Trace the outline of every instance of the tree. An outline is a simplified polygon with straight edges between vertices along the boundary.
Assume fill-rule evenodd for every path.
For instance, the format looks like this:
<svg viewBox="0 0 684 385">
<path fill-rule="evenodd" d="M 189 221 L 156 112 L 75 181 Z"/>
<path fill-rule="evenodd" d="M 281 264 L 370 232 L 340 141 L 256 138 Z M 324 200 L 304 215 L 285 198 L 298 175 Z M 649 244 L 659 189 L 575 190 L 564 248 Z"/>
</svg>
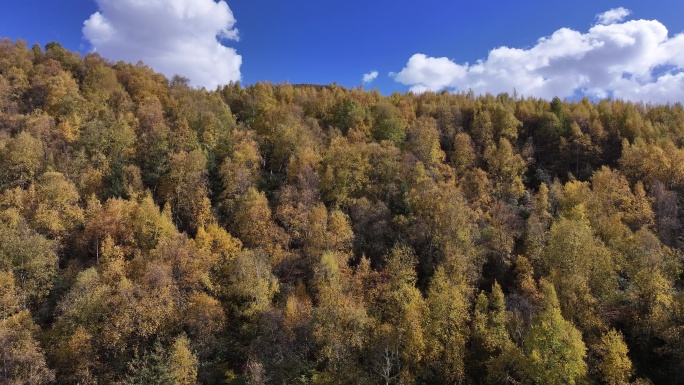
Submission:
<svg viewBox="0 0 684 385">
<path fill-rule="evenodd" d="M 490 145 L 494 139 L 494 128 L 489 111 L 483 109 L 479 109 L 475 112 L 472 124 L 472 137 L 478 148 L 483 149 Z"/>
<path fill-rule="evenodd" d="M 94 52 L 83 58 L 52 42 L 43 48 L 0 39 L 0 383 L 115 384 L 199 383 L 446 384 L 627 383 L 636 372 L 664 384 L 680 383 L 684 375 L 684 290 L 682 270 L 682 195 L 684 191 L 684 107 L 612 100 L 571 102 L 509 95 L 439 92 L 382 95 L 377 91 L 318 85 L 231 84 L 219 90 L 194 89 L 180 75 L 169 79 L 143 64 L 111 63 Z M 577 329 L 591 347 L 585 361 Z"/>
<path fill-rule="evenodd" d="M 468 134 L 464 132 L 462 132 L 455 135 L 454 140 L 454 150 L 451 157 L 453 165 L 458 176 L 462 177 L 475 166 L 477 158 L 473 142 Z"/>
<path fill-rule="evenodd" d="M 111 106 L 116 106 L 113 111 L 117 114 L 123 114 L 133 107 L 130 98 L 117 78 L 117 73 L 99 53 L 93 52 L 86 55 L 83 61 L 86 73 L 82 83 L 82 93 L 84 97 L 90 104 L 88 109 L 92 109 L 96 111 Z M 116 99 L 124 97 L 128 100 L 124 103 Z"/>
<path fill-rule="evenodd" d="M 628 349 L 623 339 L 622 334 L 618 331 L 612 329 L 601 336 L 601 340 L 595 349 L 600 357 L 598 368 L 601 380 L 608 385 L 627 385 L 632 374 L 632 363 L 628 356 Z"/>
<path fill-rule="evenodd" d="M 532 384 L 567 385 L 584 384 L 587 376 L 586 349 L 580 332 L 569 322 L 564 319 L 561 313 L 554 286 L 547 282 L 541 282 L 541 289 L 543 296 L 541 309 L 533 319 L 531 327 L 524 341 L 524 349 L 526 356 L 524 371 L 526 381 Z"/>
<path fill-rule="evenodd" d="M 279 291 L 278 282 L 271 272 L 269 264 L 261 254 L 247 250 L 243 250 L 233 259 L 225 261 L 216 267 L 212 278 L 218 295 L 224 302 L 230 312 L 242 317 L 257 317 L 270 308 L 273 297 Z"/>
<path fill-rule="evenodd" d="M 652 227 L 654 215 L 649 201 L 643 189 L 643 184 L 636 183 L 633 193 L 626 178 L 617 171 L 604 166 L 593 174 L 591 182 L 592 189 L 591 194 L 583 198 L 586 202 L 588 217 L 592 225 L 605 242 L 612 243 L 628 236 L 630 231 L 635 231 L 642 227 Z"/>
<path fill-rule="evenodd" d="M 5 318 L 16 313 L 20 308 L 20 295 L 19 290 L 16 286 L 12 271 L 0 271 L 0 318 Z"/>
<path fill-rule="evenodd" d="M 437 123 L 433 118 L 426 119 L 424 118 L 417 121 L 415 125 L 411 126 L 408 130 L 407 146 L 419 160 L 428 167 L 435 167 L 443 162 L 445 158 L 445 154 L 440 147 L 439 138 L 439 133 L 436 128 Z"/>
<path fill-rule="evenodd" d="M 259 362 L 262 369 L 274 383 L 292 383 L 313 382 L 325 384 L 332 373 L 326 371 L 321 359 L 321 365 L 316 366 L 316 344 L 317 338 L 313 334 L 312 315 L 313 311 L 311 300 L 304 291 L 302 286 L 298 284 L 278 308 L 267 311 L 261 318 L 259 334 L 251 342 L 250 352 L 247 363 L 249 376 L 255 381 L 257 367 L 254 362 Z"/>
<path fill-rule="evenodd" d="M 367 112 L 353 97 L 345 97 L 337 102 L 332 111 L 331 124 L 338 129 L 344 134 L 348 132 L 350 128 L 361 128 L 364 132 L 368 128 L 363 127 L 366 119 Z"/>
<path fill-rule="evenodd" d="M 386 272 L 389 278 L 380 290 L 379 303 L 375 311 L 380 324 L 373 336 L 371 360 L 374 371 L 382 373 L 387 379 L 396 375 L 401 383 L 412 383 L 425 357 L 426 346 L 424 325 L 427 308 L 421 293 L 416 287 L 416 261 L 414 253 L 409 247 L 396 245 L 386 259 Z"/>
<path fill-rule="evenodd" d="M 500 286 L 496 281 L 489 296 L 482 292 L 476 297 L 471 327 L 470 356 L 474 370 L 473 374 L 479 379 L 479 383 L 490 384 L 505 384 L 514 383 L 519 376 L 519 371 L 524 370 L 520 363 L 522 354 L 512 341 L 507 328 L 508 320 L 508 315 L 506 311 L 504 295 Z M 478 377 L 477 373 L 482 373 Z"/>
<path fill-rule="evenodd" d="M 242 244 L 239 239 L 235 238 L 222 227 L 214 223 L 206 227 L 199 228 L 194 240 L 199 249 L 212 254 L 211 260 L 215 263 L 221 263 L 235 258 L 242 248 Z"/>
<path fill-rule="evenodd" d="M 90 256 L 96 258 L 102 243 L 107 236 L 111 237 L 115 244 L 123 248 L 126 255 L 132 258 L 136 250 L 147 253 L 155 249 L 160 242 L 178 233 L 172 221 L 170 210 L 161 211 L 147 192 L 134 201 L 115 198 L 107 200 L 103 205 L 94 197 L 88 200 L 85 212 L 84 229 L 80 235 L 80 243 L 86 256 Z"/>
<path fill-rule="evenodd" d="M 280 325 L 269 323 L 270 327 L 262 331 L 263 324 L 258 321 L 267 322 L 273 313 L 273 299 L 280 290 L 279 282 L 272 273 L 268 258 L 262 251 L 242 250 L 234 259 L 222 260 L 212 270 L 212 282 L 214 295 L 221 303 L 226 315 L 226 333 L 222 339 L 224 346 L 219 349 L 225 354 L 230 365 L 235 369 L 239 369 L 247 360 L 251 359 L 250 350 L 259 335 L 273 337 L 271 331 L 278 329 Z M 258 349 L 260 353 L 265 352 L 272 353 L 271 349 L 272 345 L 268 344 L 269 348 Z M 272 342 L 274 339 L 266 340 Z"/>
<path fill-rule="evenodd" d="M 182 151 L 171 156 L 169 162 L 169 172 L 161 181 L 160 192 L 166 202 L 170 203 L 175 222 L 180 229 L 195 233 L 198 228 L 211 222 L 211 216 L 207 175 L 207 161 L 205 156 L 199 149 L 188 152 Z"/>
<path fill-rule="evenodd" d="M 170 134 L 170 130 L 164 118 L 164 112 L 161 103 L 157 97 L 153 95 L 148 95 L 137 103 L 136 117 L 138 118 L 139 124 L 136 131 L 137 140 L 136 145 L 136 159 L 142 171 L 142 179 L 146 187 L 155 190 L 161 178 L 168 169 L 168 158 Z"/>
<path fill-rule="evenodd" d="M 34 323 L 28 310 L 23 310 L 8 317 L 0 317 L 0 382 L 10 385 L 18 385 L 22 384 L 39 385 L 53 383 L 55 376 L 54 371 L 48 368 L 43 351 L 36 339 L 36 334 L 39 330 L 38 326 Z"/>
<path fill-rule="evenodd" d="M 65 138 L 72 140 L 78 138 L 78 129 L 81 121 L 82 107 L 85 103 L 80 93 L 78 85 L 73 77 L 69 73 L 62 70 L 60 64 L 52 59 L 48 59 L 43 63 L 37 66 L 37 70 L 32 79 L 34 93 L 42 96 L 43 105 L 43 109 L 59 121 L 58 127 L 66 133 Z"/>
<path fill-rule="evenodd" d="M 336 207 L 348 207 L 362 195 L 363 190 L 370 182 L 369 174 L 371 170 L 368 152 L 362 147 L 352 144 L 346 137 L 334 138 L 323 157 L 320 173 L 321 179 L 320 186 L 324 201 Z"/>
<path fill-rule="evenodd" d="M 526 163 L 522 157 L 514 152 L 513 148 L 509 141 L 505 138 L 500 138 L 498 145 L 492 144 L 487 147 L 484 154 L 489 173 L 494 184 L 495 192 L 496 196 L 505 201 L 519 198 L 522 194 L 524 190 L 524 186 L 522 182 L 522 176 L 526 168 Z"/>
<path fill-rule="evenodd" d="M 75 185 L 61 173 L 53 172 L 46 172 L 39 177 L 37 183 L 27 192 L 28 206 L 24 211 L 25 215 L 36 230 L 50 238 L 60 240 L 70 235 L 83 223 L 84 217 L 83 211 L 79 205 L 79 195 Z"/>
<path fill-rule="evenodd" d="M 591 162 L 596 156 L 597 149 L 588 133 L 584 133 L 576 122 L 571 122 L 569 129 L 569 133 L 568 137 L 561 137 L 559 147 L 562 155 L 556 163 L 557 170 L 566 170 L 573 173 L 577 178 L 586 178 L 587 174 L 587 170 L 591 171 Z M 583 162 L 585 167 L 580 167 Z"/>
<path fill-rule="evenodd" d="M 233 130 L 231 143 L 230 154 L 225 157 L 219 169 L 222 190 L 220 195 L 222 200 L 221 204 L 223 209 L 229 217 L 235 214 L 236 204 L 240 197 L 246 193 L 250 187 L 255 187 L 259 179 L 259 171 L 263 161 L 259 151 L 258 145 L 253 136 L 253 131 Z"/>
<path fill-rule="evenodd" d="M 188 340 L 189 346 L 194 346 L 197 351 L 198 355 L 205 355 L 201 357 L 206 359 L 208 355 L 212 353 L 212 349 L 216 347 L 217 342 L 216 337 L 224 327 L 226 322 L 224 310 L 219 301 L 208 294 L 198 291 L 196 291 L 189 296 L 181 311 L 183 323 L 192 341 Z"/>
<path fill-rule="evenodd" d="M 237 205 L 233 223 L 231 223 L 231 232 L 237 235 L 245 246 L 251 248 L 264 248 L 270 252 L 274 252 L 280 247 L 287 244 L 287 236 L 282 229 L 273 222 L 270 208 L 265 194 L 251 187 L 247 191 L 240 199 Z"/>
<path fill-rule="evenodd" d="M 446 264 L 454 274 L 462 275 L 470 280 L 478 276 L 481 266 L 480 256 L 474 242 L 477 231 L 474 222 L 474 213 L 468 206 L 460 190 L 452 182 L 442 182 L 436 183 L 424 173 L 421 163 L 416 170 L 419 175 L 416 185 L 409 191 L 408 199 L 412 212 L 410 218 L 410 235 L 420 257 L 421 267 L 429 276 L 440 263 Z"/>
<path fill-rule="evenodd" d="M 135 133 L 131 125 L 128 118 L 122 117 L 117 119 L 111 111 L 101 112 L 99 117 L 86 122 L 81 129 L 81 133 L 75 147 L 82 151 L 86 158 L 89 166 L 91 165 L 103 174 L 105 184 L 110 187 L 100 196 L 121 196 L 125 194 L 124 170 L 129 162 L 133 160 L 136 141 Z"/>
<path fill-rule="evenodd" d="M 662 182 L 655 182 L 650 189 L 650 194 L 653 198 L 653 208 L 655 221 L 655 225 L 659 239 L 667 246 L 673 246 L 677 235 L 682 227 L 682 223 L 677 214 L 679 213 L 678 196 L 675 191 L 667 190 Z"/>
<path fill-rule="evenodd" d="M 27 132 L 23 131 L 15 137 L 8 140 L 3 144 L 0 140 L 0 182 L 0 187 L 26 187 L 37 175 L 40 169 L 44 155 L 43 144 L 37 139 Z"/>
<path fill-rule="evenodd" d="M 513 257 L 512 253 L 516 242 L 522 234 L 524 226 L 521 218 L 515 207 L 506 204 L 498 199 L 491 207 L 486 216 L 487 224 L 481 233 L 481 241 L 487 253 L 490 264 L 500 279 L 511 264 Z"/>
<path fill-rule="evenodd" d="M 348 255 L 338 252 L 324 252 L 314 270 L 314 286 L 317 293 L 317 305 L 313 312 L 313 326 L 312 333 L 319 347 L 318 354 L 318 361 L 325 365 L 323 376 L 330 383 L 348 383 L 353 382 L 361 376 L 357 363 L 368 343 L 368 337 L 373 324 L 365 309 L 363 299 L 353 296 L 351 270 L 347 265 Z"/>
<path fill-rule="evenodd" d="M 56 251 L 56 244 L 32 230 L 23 221 L 11 222 L 0 219 L 0 271 L 11 271 L 14 278 L 16 287 L 20 290 L 22 306 L 34 308 L 41 304 L 42 300 L 46 297 L 52 288 L 57 274 L 58 257 Z"/>
<path fill-rule="evenodd" d="M 341 210 L 335 210 L 329 213 L 323 204 L 318 204 L 309 211 L 303 241 L 303 250 L 306 256 L 310 258 L 316 258 L 321 255 L 324 251 L 332 251 L 349 252 L 354 234 L 351 228 L 348 217 Z"/>
<path fill-rule="evenodd" d="M 550 277 L 551 282 L 559 287 L 559 298 L 564 314 L 578 324 L 585 330 L 601 326 L 603 322 L 596 308 L 597 299 L 603 301 L 615 293 L 617 284 L 615 270 L 615 265 L 611 253 L 601 241 L 594 236 L 586 219 L 577 220 L 561 218 L 552 224 L 548 237 L 548 242 L 543 255 L 543 264 Z"/>
<path fill-rule="evenodd" d="M 60 300 L 57 307 L 57 317 L 50 332 L 51 355 L 58 365 L 58 374 L 85 382 L 94 377 L 98 383 L 119 381 L 125 375 L 129 364 L 136 366 L 134 358 L 143 356 L 143 363 L 147 358 L 142 352 L 151 348 L 156 338 L 167 339 L 176 328 L 178 315 L 177 306 L 180 299 L 171 270 L 153 260 L 147 263 L 138 260 L 129 262 L 123 261 L 120 248 L 106 241 L 101 250 L 103 258 L 100 267 L 87 269 L 78 274 L 72 287 Z M 84 349 L 72 357 L 65 355 L 71 350 Z M 89 351 L 94 354 L 83 355 Z"/>
<path fill-rule="evenodd" d="M 426 356 L 427 366 L 434 370 L 434 377 L 430 376 L 436 382 L 453 384 L 462 383 L 465 378 L 465 367 L 466 345 L 469 335 L 468 324 L 469 318 L 468 310 L 469 304 L 468 298 L 469 288 L 456 276 L 451 276 L 444 267 L 440 266 L 432 277 L 426 301 L 429 310 L 427 318 L 426 337 Z"/>
<path fill-rule="evenodd" d="M 206 289 L 211 288 L 210 275 L 210 270 L 214 263 L 213 255 L 198 248 L 196 243 L 184 234 L 176 234 L 175 236 L 162 240 L 150 254 L 155 260 L 154 262 L 167 267 L 174 280 L 174 286 L 184 294 L 189 294 L 196 290 Z"/>
<path fill-rule="evenodd" d="M 533 196 L 533 209 L 531 214 L 527 221 L 526 232 L 525 230 L 524 241 L 525 253 L 528 259 L 536 263 L 540 261 L 546 242 L 549 228 L 552 220 L 552 216 L 550 212 L 549 189 L 544 182 L 539 187 L 538 193 Z"/>
<path fill-rule="evenodd" d="M 403 143 L 406 136 L 406 126 L 402 119 L 401 120 L 400 111 L 395 106 L 387 102 L 380 102 L 373 107 L 372 112 L 374 119 L 371 131 L 374 139 L 378 141 L 387 140 L 391 141 L 395 146 L 400 147 Z"/>
<path fill-rule="evenodd" d="M 518 129 L 522 126 L 522 122 L 519 121 L 514 114 L 513 108 L 508 107 L 499 101 L 492 106 L 490 108 L 491 119 L 495 132 L 497 138 L 505 138 L 514 142 L 518 137 Z M 502 95 L 499 95 L 498 99 Z"/>
<path fill-rule="evenodd" d="M 173 385 L 193 385 L 197 383 L 197 369 L 198 363 L 197 359 L 190 349 L 190 342 L 186 336 L 182 335 L 174 340 L 170 350 L 168 359 L 170 370 L 170 375 Z"/>
<path fill-rule="evenodd" d="M 181 335 L 175 339 L 173 343 L 168 348 L 163 346 L 160 342 L 155 343 L 152 348 L 143 352 L 141 356 L 135 358 L 129 365 L 129 374 L 124 383 L 134 385 L 170 384 L 171 385 L 193 385 L 197 383 L 197 359 L 189 349 L 189 341 L 186 336 Z"/>
<path fill-rule="evenodd" d="M 94 385 L 98 383 L 96 378 L 98 358 L 94 346 L 93 336 L 88 332 L 84 326 L 79 325 L 63 344 L 53 347 L 50 356 L 54 363 L 54 366 L 57 371 L 57 378 L 62 382 Z"/>
</svg>

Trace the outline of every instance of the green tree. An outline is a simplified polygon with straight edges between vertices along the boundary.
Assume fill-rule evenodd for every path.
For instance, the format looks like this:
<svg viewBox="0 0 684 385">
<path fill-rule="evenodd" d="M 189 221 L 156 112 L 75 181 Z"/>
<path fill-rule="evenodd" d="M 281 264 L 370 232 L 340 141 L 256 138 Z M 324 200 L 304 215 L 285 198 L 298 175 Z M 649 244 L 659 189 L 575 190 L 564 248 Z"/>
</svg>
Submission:
<svg viewBox="0 0 684 385">
<path fill-rule="evenodd" d="M 231 225 L 231 232 L 237 235 L 245 246 L 251 248 L 263 248 L 269 251 L 272 257 L 277 257 L 278 251 L 282 249 L 282 246 L 287 244 L 287 234 L 278 226 L 274 223 L 268 201 L 264 193 L 250 187 L 237 204 L 234 221 Z"/>
<path fill-rule="evenodd" d="M 458 176 L 462 177 L 475 166 L 477 159 L 477 154 L 475 151 L 474 145 L 469 135 L 465 132 L 457 133 L 454 139 L 454 150 L 451 157 L 453 165 Z"/>
<path fill-rule="evenodd" d="M 23 221 L 11 222 L 0 219 L 0 271 L 11 271 L 15 281 L 16 287 L 20 289 L 22 306 L 37 307 L 52 289 L 57 273 L 58 257 L 56 251 L 56 244 L 30 229 Z"/>
<path fill-rule="evenodd" d="M 247 192 L 250 187 L 255 187 L 259 179 L 259 171 L 263 162 L 258 145 L 253 136 L 254 131 L 233 130 L 232 135 L 230 154 L 226 156 L 219 168 L 219 173 L 221 181 L 221 206 L 228 216 L 234 215 L 238 199 Z"/>
<path fill-rule="evenodd" d="M 363 190 L 370 182 L 369 176 L 371 169 L 368 152 L 358 145 L 353 144 L 346 137 L 334 138 L 323 157 L 320 173 L 321 177 L 320 186 L 324 201 L 334 206 L 348 207 L 362 195 Z"/>
<path fill-rule="evenodd" d="M 103 174 L 105 184 L 110 187 L 106 192 L 106 196 L 121 196 L 125 195 L 124 178 L 124 170 L 127 164 L 133 159 L 136 140 L 135 132 L 125 117 L 117 119 L 111 111 L 101 112 L 99 118 L 88 121 L 82 126 L 80 136 L 74 146 L 85 153 L 88 163 Z"/>
<path fill-rule="evenodd" d="M 169 353 L 168 362 L 170 369 L 170 375 L 172 379 L 171 385 L 193 385 L 197 383 L 197 371 L 198 363 L 197 359 L 190 349 L 190 342 L 186 336 L 182 335 L 174 340 Z"/>
<path fill-rule="evenodd" d="M 429 276 L 439 264 L 444 263 L 456 274 L 462 275 L 469 280 L 474 279 L 479 275 L 481 264 L 480 254 L 474 242 L 477 232 L 474 221 L 474 213 L 468 206 L 461 192 L 453 183 L 447 182 L 436 183 L 424 173 L 424 169 L 420 163 L 416 170 L 419 176 L 415 186 L 409 191 L 408 201 L 412 210 L 410 220 L 412 241 L 418 251 L 422 268 Z"/>
<path fill-rule="evenodd" d="M 93 336 L 88 332 L 84 326 L 79 325 L 63 344 L 53 347 L 51 352 L 50 357 L 57 372 L 57 377 L 60 382 L 85 384 L 92 385 L 98 384 L 96 376 L 97 371 L 98 359 L 94 346 Z"/>
<path fill-rule="evenodd" d="M 278 282 L 271 272 L 270 267 L 264 256 L 252 251 L 244 250 L 234 258 L 223 262 L 216 267 L 212 278 L 218 295 L 224 302 L 232 313 L 245 317 L 257 317 L 270 308 L 273 297 L 279 291 Z"/>
<path fill-rule="evenodd" d="M 0 271 L 0 318 L 5 318 L 17 312 L 20 308 L 20 294 L 19 290 L 16 286 L 13 273 L 9 271 Z"/>
<path fill-rule="evenodd" d="M 142 179 L 146 187 L 154 191 L 168 168 L 168 164 L 169 142 L 171 133 L 164 117 L 164 112 L 160 100 L 155 96 L 149 95 L 137 103 L 137 107 L 136 116 L 139 122 L 136 132 L 137 139 L 136 144 L 136 160 L 142 171 Z"/>
<path fill-rule="evenodd" d="M 36 71 L 32 79 L 35 92 L 42 94 L 43 98 L 43 109 L 58 120 L 58 126 L 62 131 L 66 133 L 65 137 L 72 140 L 78 137 L 79 126 L 82 116 L 82 107 L 85 103 L 80 93 L 79 87 L 76 81 L 69 73 L 62 70 L 59 63 L 51 59 L 49 59 L 36 67 Z"/>
<path fill-rule="evenodd" d="M 400 115 L 399 109 L 393 105 L 387 102 L 380 102 L 373 107 L 372 114 L 374 119 L 371 131 L 374 139 L 378 141 L 387 140 L 391 141 L 395 146 L 400 147 L 403 143 L 406 137 L 406 126 Z"/>
<path fill-rule="evenodd" d="M 317 305 L 313 312 L 313 328 L 312 333 L 319 346 L 318 360 L 326 366 L 322 376 L 330 383 L 351 383 L 358 380 L 361 375 L 357 362 L 368 342 L 368 337 L 373 324 L 372 319 L 368 316 L 362 298 L 353 297 L 351 270 L 347 265 L 348 255 L 337 252 L 324 252 L 319 262 L 314 269 L 314 286 L 317 293 Z"/>
<path fill-rule="evenodd" d="M 541 289 L 543 296 L 541 309 L 533 319 L 531 327 L 524 341 L 524 349 L 526 356 L 524 370 L 526 382 L 533 384 L 566 385 L 584 384 L 587 378 L 586 349 L 580 332 L 569 322 L 564 319 L 561 313 L 554 286 L 550 283 L 542 282 Z"/>
<path fill-rule="evenodd" d="M 28 204 L 24 211 L 25 215 L 33 227 L 39 232 L 52 239 L 62 239 L 74 233 L 75 229 L 83 224 L 84 214 L 79 204 L 79 195 L 75 185 L 61 173 L 55 172 L 46 172 L 39 177 L 35 185 L 30 188 L 27 195 Z"/>
<path fill-rule="evenodd" d="M 469 289 L 458 276 L 449 274 L 445 268 L 440 266 L 432 277 L 426 301 L 429 310 L 427 318 L 426 335 L 426 356 L 427 366 L 433 370 L 435 374 L 427 376 L 437 382 L 454 384 L 461 383 L 465 380 L 465 367 L 466 345 L 469 336 L 468 323 L 470 319 L 468 312 L 469 303 L 468 299 Z"/>
<path fill-rule="evenodd" d="M 488 170 L 494 185 L 494 191 L 496 196 L 505 201 L 519 198 L 524 191 L 524 186 L 522 180 L 522 176 L 526 169 L 526 162 L 520 155 L 515 153 L 511 143 L 505 138 L 500 138 L 498 145 L 492 144 L 487 147 L 484 153 L 484 157 L 487 163 Z"/>
<path fill-rule="evenodd" d="M 601 380 L 608 385 L 627 385 L 632 374 L 632 363 L 628 356 L 628 348 L 624 341 L 621 333 L 613 329 L 601 336 L 601 340 L 595 349 L 600 357 L 598 368 Z"/>
<path fill-rule="evenodd" d="M 129 367 L 129 373 L 124 382 L 125 384 L 136 385 L 168 384 L 171 385 L 193 385 L 197 383 L 197 359 L 189 349 L 187 336 L 179 336 L 168 348 L 163 346 L 160 342 L 155 343 L 151 349 L 147 350 L 130 362 Z"/>
<path fill-rule="evenodd" d="M 495 282 L 489 295 L 482 292 L 476 297 L 471 327 L 471 367 L 475 370 L 472 374 L 478 383 L 493 384 L 505 384 L 514 383 L 519 375 L 519 371 L 523 369 L 520 363 L 522 354 L 512 341 L 507 328 L 508 320 L 505 304 L 505 299 L 500 285 Z"/>
<path fill-rule="evenodd" d="M 24 131 L 5 142 L 0 141 L 0 176 L 0 187 L 26 187 L 37 175 L 40 169 L 44 155 L 43 144 L 29 133 Z"/>
<path fill-rule="evenodd" d="M 169 173 L 161 180 L 160 192 L 166 202 L 170 204 L 174 219 L 180 229 L 189 231 L 193 233 L 200 227 L 210 223 L 212 218 L 207 176 L 207 161 L 205 156 L 199 149 L 188 153 L 183 151 L 172 155 L 169 161 Z"/>
<path fill-rule="evenodd" d="M 472 136 L 474 141 L 479 149 L 485 148 L 494 142 L 494 128 L 489 110 L 479 109 L 474 114 L 472 125 Z"/>
<path fill-rule="evenodd" d="M 439 138 L 439 133 L 437 129 L 437 122 L 431 118 L 427 119 L 423 118 L 418 120 L 415 125 L 411 126 L 408 130 L 407 143 L 408 148 L 415 154 L 416 158 L 428 167 L 435 167 L 441 164 L 445 159 L 445 155 L 440 147 Z"/>
<path fill-rule="evenodd" d="M 541 258 L 548 234 L 548 231 L 552 220 L 552 216 L 550 212 L 549 189 L 544 182 L 539 187 L 538 193 L 533 196 L 533 210 L 527 221 L 526 230 L 524 236 L 524 245 L 526 257 L 531 261 L 537 263 Z"/>
<path fill-rule="evenodd" d="M 380 290 L 378 309 L 375 310 L 381 323 L 373 337 L 371 359 L 372 371 L 380 374 L 386 379 L 397 377 L 401 383 L 413 383 L 425 357 L 426 346 L 424 325 L 427 308 L 425 301 L 416 286 L 416 258 L 413 250 L 405 246 L 395 246 L 386 259 L 386 269 L 389 279 Z"/>
<path fill-rule="evenodd" d="M 560 218 L 552 225 L 548 235 L 548 242 L 544 252 L 543 261 L 552 283 L 559 288 L 559 298 L 564 314 L 579 325 L 585 330 L 602 326 L 603 322 L 596 308 L 597 301 L 605 301 L 616 292 L 617 278 L 615 272 L 615 267 L 611 252 L 601 241 L 594 236 L 586 219 L 579 220 Z"/>
<path fill-rule="evenodd" d="M 364 131 L 368 131 L 364 126 L 367 113 L 365 109 L 352 97 L 345 97 L 337 102 L 333 108 L 331 120 L 332 125 L 340 130 L 344 135 L 352 128 L 358 128 Z"/>
<path fill-rule="evenodd" d="M 587 169 L 591 171 L 590 162 L 595 158 L 597 150 L 595 146 L 592 142 L 592 139 L 588 133 L 584 133 L 580 127 L 576 122 L 571 122 L 569 129 L 569 133 L 568 137 L 561 137 L 559 147 L 560 151 L 563 155 L 557 163 L 558 170 L 566 170 L 573 173 L 577 178 L 585 178 L 587 175 Z"/>
<path fill-rule="evenodd" d="M 518 129 L 521 128 L 522 124 L 516 117 L 513 109 L 499 102 L 490 107 L 491 120 L 495 131 L 496 137 L 501 138 L 505 138 L 514 142 L 518 137 Z"/>
</svg>

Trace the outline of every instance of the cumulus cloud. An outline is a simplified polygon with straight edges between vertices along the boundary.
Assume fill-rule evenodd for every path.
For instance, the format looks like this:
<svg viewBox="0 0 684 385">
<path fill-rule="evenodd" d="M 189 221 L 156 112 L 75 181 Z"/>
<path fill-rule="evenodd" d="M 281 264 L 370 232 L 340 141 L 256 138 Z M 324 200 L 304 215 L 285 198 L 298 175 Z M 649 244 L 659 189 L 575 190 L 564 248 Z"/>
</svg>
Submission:
<svg viewBox="0 0 684 385">
<path fill-rule="evenodd" d="M 241 56 L 234 49 L 223 45 L 222 40 L 238 40 L 238 30 L 234 28 L 236 21 L 226 1 L 202 0 L 96 0 L 99 10 L 84 22 L 83 35 L 101 55 L 111 60 L 120 60 L 136 63 L 140 60 L 168 77 L 178 74 L 189 78 L 192 85 L 205 87 L 212 89 L 219 85 L 240 79 Z"/>
<path fill-rule="evenodd" d="M 615 8 L 605 12 L 597 15 L 596 17 L 598 24 L 608 25 L 611 24 L 622 21 L 626 17 L 631 13 L 631 11 L 622 7 L 618 7 L 620 8 Z"/>
<path fill-rule="evenodd" d="M 378 71 L 373 71 L 371 72 L 363 75 L 363 83 L 369 83 L 375 80 L 378 76 Z"/>
<path fill-rule="evenodd" d="M 444 89 L 463 91 L 471 89 L 476 93 L 517 92 L 522 95 L 546 98 L 559 97 L 572 97 L 578 94 L 593 97 L 609 97 L 657 102 L 671 102 L 684 100 L 684 34 L 668 37 L 668 29 L 657 20 L 633 20 L 618 22 L 630 12 L 619 8 L 597 16 L 599 23 L 583 33 L 563 27 L 549 36 L 540 38 L 533 47 L 526 49 L 500 47 L 490 51 L 488 57 L 473 64 L 466 63 L 460 64 L 444 57 L 430 57 L 420 53 L 413 55 L 399 73 L 389 73 L 399 82 L 409 86 L 413 92 L 438 91 Z"/>
</svg>

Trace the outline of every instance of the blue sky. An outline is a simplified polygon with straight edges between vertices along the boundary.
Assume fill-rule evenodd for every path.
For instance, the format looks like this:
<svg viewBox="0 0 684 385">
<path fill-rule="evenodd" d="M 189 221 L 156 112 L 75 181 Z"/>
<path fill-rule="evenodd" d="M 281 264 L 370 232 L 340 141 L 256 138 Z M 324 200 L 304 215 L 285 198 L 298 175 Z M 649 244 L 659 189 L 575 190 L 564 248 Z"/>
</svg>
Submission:
<svg viewBox="0 0 684 385">
<path fill-rule="evenodd" d="M 25 39 L 29 44 L 57 41 L 67 48 L 85 54 L 95 49 L 111 60 L 144 61 L 160 72 L 187 75 L 195 84 L 210 87 L 236 77 L 248 85 L 258 81 L 326 84 L 334 82 L 349 88 L 362 84 L 363 75 L 378 71 L 377 77 L 363 86 L 367 89 L 377 88 L 383 93 L 447 89 L 454 92 L 473 88 L 477 93 L 516 90 L 520 93 L 538 96 L 587 94 L 598 97 L 612 95 L 632 99 L 675 101 L 684 96 L 684 37 L 676 38 L 684 29 L 684 1 L 576 1 L 562 5 L 558 2 L 506 1 L 474 2 L 450 1 L 326 1 L 296 0 L 286 1 L 228 0 L 227 4 L 218 4 L 208 0 L 147 0 L 144 9 L 136 8 L 136 0 L 25 0 L 4 4 L 0 17 L 0 37 Z M 625 9 L 600 22 L 596 15 L 620 8 Z M 166 12 L 171 8 L 183 11 L 181 16 Z M 216 34 L 222 34 L 220 41 L 227 49 L 216 43 Z"/>
</svg>

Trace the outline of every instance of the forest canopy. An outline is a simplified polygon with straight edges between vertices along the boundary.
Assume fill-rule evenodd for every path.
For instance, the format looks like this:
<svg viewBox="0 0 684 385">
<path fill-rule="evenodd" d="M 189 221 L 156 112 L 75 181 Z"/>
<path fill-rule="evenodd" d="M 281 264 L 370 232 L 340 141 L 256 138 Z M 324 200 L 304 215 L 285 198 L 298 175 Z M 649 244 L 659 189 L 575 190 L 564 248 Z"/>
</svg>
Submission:
<svg viewBox="0 0 684 385">
<path fill-rule="evenodd" d="M 0 42 L 0 384 L 567 384 L 677 384 L 684 381 L 684 284 L 682 280 L 684 168 L 684 107 L 612 100 L 546 100 L 510 94 L 436 93 L 382 95 L 376 91 L 319 85 L 230 84 L 211 90 L 193 88 L 179 75 L 169 80 L 143 64 L 112 63 L 92 52 L 83 58 L 53 42 L 43 48 L 5 39 Z"/>
</svg>

